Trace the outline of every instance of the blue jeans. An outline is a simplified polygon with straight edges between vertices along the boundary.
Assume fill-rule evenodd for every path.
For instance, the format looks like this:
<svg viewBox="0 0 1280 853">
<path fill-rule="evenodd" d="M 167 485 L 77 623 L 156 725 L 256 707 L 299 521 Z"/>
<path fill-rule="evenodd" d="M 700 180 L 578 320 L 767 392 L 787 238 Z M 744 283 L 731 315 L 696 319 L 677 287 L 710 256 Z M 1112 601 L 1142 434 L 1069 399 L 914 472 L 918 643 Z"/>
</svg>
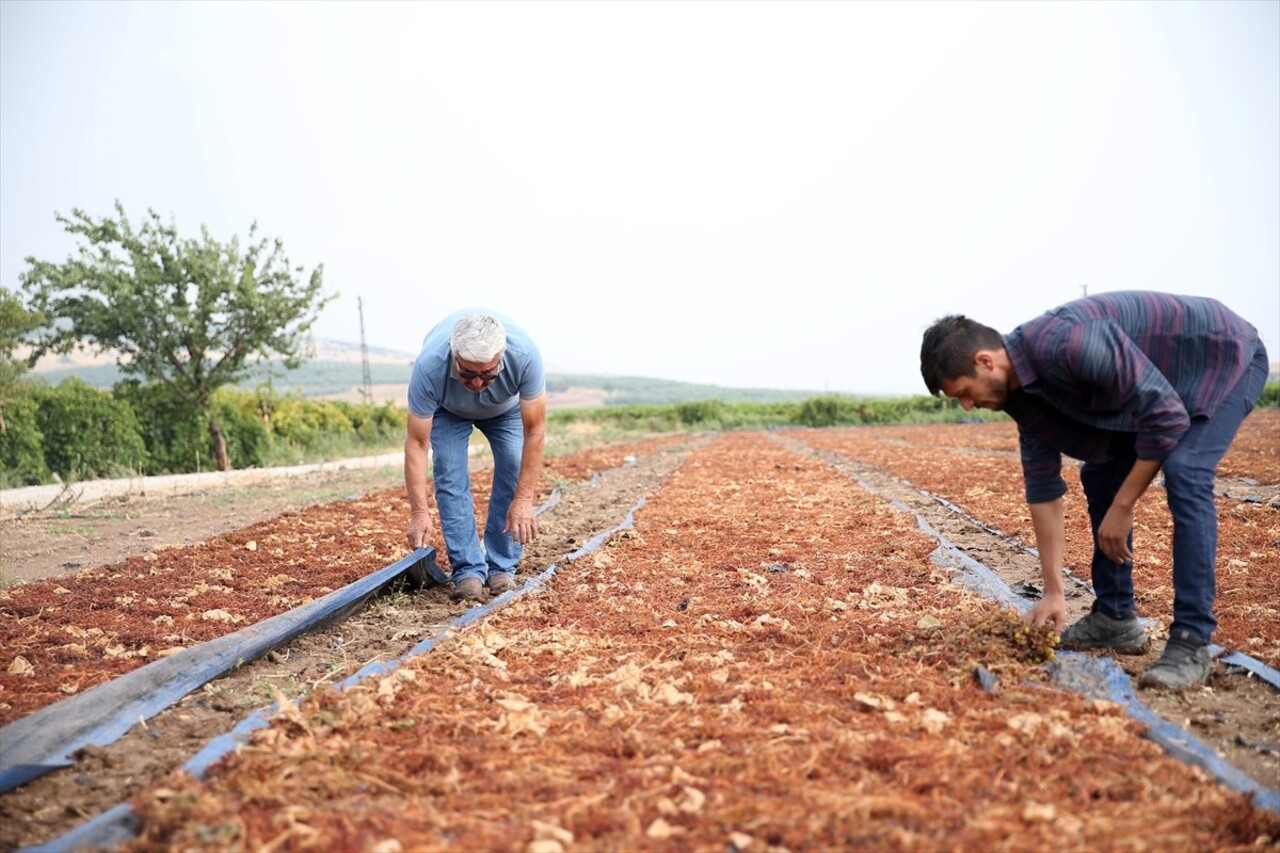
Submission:
<svg viewBox="0 0 1280 853">
<path fill-rule="evenodd" d="M 1162 463 L 1167 501 L 1174 525 L 1173 558 L 1174 613 L 1171 631 L 1184 630 L 1207 644 L 1217 624 L 1212 611 L 1216 594 L 1217 514 L 1213 491 L 1216 469 L 1244 419 L 1257 402 L 1270 369 L 1265 348 L 1260 341 L 1254 358 L 1213 417 L 1192 418 L 1189 430 Z M 1087 501 L 1094 538 L 1092 567 L 1095 595 L 1094 609 L 1117 620 L 1135 615 L 1132 563 L 1118 564 L 1108 559 L 1097 547 L 1097 530 L 1135 460 L 1132 435 L 1117 436 L 1111 461 L 1083 465 L 1080 476 Z"/>
<path fill-rule="evenodd" d="M 519 479 L 524 433 L 519 405 L 503 414 L 489 419 L 473 420 L 456 416 L 444 410 L 438 410 L 432 418 L 431 442 L 436 500 L 454 583 L 470 576 L 484 581 L 491 572 L 514 573 L 522 553 L 522 546 L 503 530 Z M 494 460 L 492 486 L 482 546 L 478 536 L 470 484 L 468 445 L 474 427 L 488 439 Z"/>
</svg>

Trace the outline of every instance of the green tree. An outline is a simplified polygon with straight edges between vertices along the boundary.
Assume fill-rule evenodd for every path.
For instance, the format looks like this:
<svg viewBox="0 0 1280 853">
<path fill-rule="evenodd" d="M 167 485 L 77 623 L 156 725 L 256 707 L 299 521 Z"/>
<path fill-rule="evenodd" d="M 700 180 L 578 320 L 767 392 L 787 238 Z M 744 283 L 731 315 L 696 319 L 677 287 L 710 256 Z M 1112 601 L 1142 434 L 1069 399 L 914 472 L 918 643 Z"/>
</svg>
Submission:
<svg viewBox="0 0 1280 853">
<path fill-rule="evenodd" d="M 55 387 L 38 387 L 34 395 L 37 403 L 36 424 L 43 441 L 44 460 L 50 469 L 66 479 L 82 480 L 140 472 L 144 469 L 147 456 L 138 418 L 126 401 L 116 399 L 108 392 L 93 388 L 76 377 L 68 377 Z"/>
<path fill-rule="evenodd" d="M 294 369 L 303 362 L 305 337 L 322 307 L 335 296 L 323 294 L 321 264 L 306 278 L 303 267 L 291 267 L 279 239 L 255 241 L 256 223 L 250 228 L 247 249 L 242 249 L 238 236 L 224 244 L 214 240 L 202 226 L 200 239 L 180 238 L 175 225 L 165 223 L 151 209 L 139 228 L 131 225 L 120 202 L 115 203 L 116 217 L 96 220 L 78 209 L 56 219 L 79 241 L 78 251 L 60 264 L 27 257 L 29 268 L 21 277 L 32 306 L 49 321 L 39 332 L 33 359 L 48 351 L 66 353 L 80 344 L 98 352 L 113 352 L 122 372 L 165 385 L 205 420 L 218 470 L 228 470 L 229 460 L 218 408 L 210 404 L 216 389 L 241 380 L 259 361 L 278 356 L 285 367 Z"/>
<path fill-rule="evenodd" d="M 25 360 L 15 358 L 16 349 L 27 342 L 27 335 L 42 325 L 43 320 L 38 313 L 30 311 L 24 306 L 16 293 L 0 286 L 0 435 L 8 430 L 4 415 L 5 408 L 14 400 L 20 387 L 20 380 L 27 367 Z"/>
<path fill-rule="evenodd" d="M 32 383 L 21 383 L 13 398 L 7 402 L 6 429 L 0 432 L 0 488 L 36 485 L 50 482 L 52 474 L 44 458 L 44 438 L 38 426 L 38 395 L 42 388 Z"/>
</svg>

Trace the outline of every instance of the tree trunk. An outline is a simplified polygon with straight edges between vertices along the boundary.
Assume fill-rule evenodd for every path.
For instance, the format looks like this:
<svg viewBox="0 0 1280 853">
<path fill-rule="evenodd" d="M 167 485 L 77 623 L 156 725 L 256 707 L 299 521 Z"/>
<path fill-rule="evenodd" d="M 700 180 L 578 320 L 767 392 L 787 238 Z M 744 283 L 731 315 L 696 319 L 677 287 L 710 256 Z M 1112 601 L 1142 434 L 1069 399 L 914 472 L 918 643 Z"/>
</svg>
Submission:
<svg viewBox="0 0 1280 853">
<path fill-rule="evenodd" d="M 230 470 L 229 460 L 227 452 L 225 438 L 215 419 L 210 419 L 209 424 L 209 431 L 213 441 L 215 458 L 218 471 L 226 471 Z"/>
</svg>

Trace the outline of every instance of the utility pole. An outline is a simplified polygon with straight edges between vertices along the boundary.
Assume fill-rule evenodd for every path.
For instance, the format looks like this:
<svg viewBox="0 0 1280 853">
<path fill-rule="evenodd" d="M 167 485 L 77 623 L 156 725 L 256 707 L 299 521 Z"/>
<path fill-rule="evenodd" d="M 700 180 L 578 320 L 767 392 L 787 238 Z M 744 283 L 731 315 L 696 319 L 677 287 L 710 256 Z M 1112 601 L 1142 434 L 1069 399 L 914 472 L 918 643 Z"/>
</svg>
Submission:
<svg viewBox="0 0 1280 853">
<path fill-rule="evenodd" d="M 366 404 L 372 405 L 373 399 L 370 364 L 366 339 L 363 315 L 362 299 L 357 297 L 360 328 L 362 366 L 362 379 L 363 383 L 361 391 Z"/>
<path fill-rule="evenodd" d="M 1088 296 L 1088 284 L 1086 283 L 1080 285 L 1081 290 L 1082 292 L 1082 296 Z"/>
</svg>

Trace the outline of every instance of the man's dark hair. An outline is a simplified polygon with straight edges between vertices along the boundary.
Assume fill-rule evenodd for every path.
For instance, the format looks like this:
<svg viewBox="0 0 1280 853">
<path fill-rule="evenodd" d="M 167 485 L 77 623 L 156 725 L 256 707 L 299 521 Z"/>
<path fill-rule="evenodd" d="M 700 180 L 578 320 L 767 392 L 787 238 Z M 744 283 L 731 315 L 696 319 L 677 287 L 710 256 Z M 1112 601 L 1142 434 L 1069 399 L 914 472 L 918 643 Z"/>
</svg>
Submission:
<svg viewBox="0 0 1280 853">
<path fill-rule="evenodd" d="M 1002 336 L 994 329 L 976 322 L 962 315 L 948 315 L 934 322 L 924 333 L 920 355 L 922 376 L 930 394 L 936 396 L 941 390 L 942 382 L 976 374 L 974 357 L 978 351 L 986 349 L 992 350 L 1001 349 L 1004 345 Z"/>
</svg>

